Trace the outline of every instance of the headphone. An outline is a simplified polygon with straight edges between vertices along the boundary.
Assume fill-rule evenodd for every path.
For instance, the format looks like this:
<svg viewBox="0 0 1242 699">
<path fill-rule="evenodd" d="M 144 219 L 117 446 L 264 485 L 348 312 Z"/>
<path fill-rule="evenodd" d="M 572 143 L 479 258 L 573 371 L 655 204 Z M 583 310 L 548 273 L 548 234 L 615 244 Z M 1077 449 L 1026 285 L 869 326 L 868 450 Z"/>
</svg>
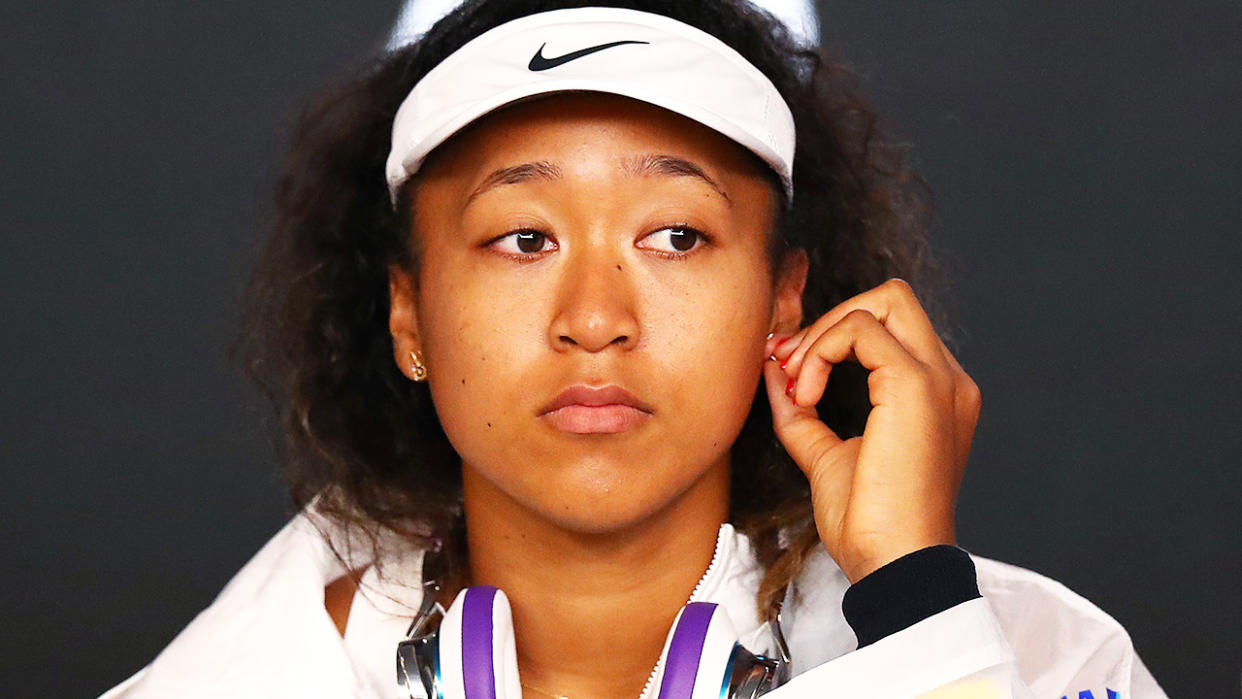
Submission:
<svg viewBox="0 0 1242 699">
<path fill-rule="evenodd" d="M 395 659 L 400 699 L 520 699 L 522 692 L 517 665 L 511 606 L 503 590 L 490 586 L 471 586 L 459 592 L 447 611 L 436 600 L 439 584 L 425 579 L 423 600 L 404 638 L 398 645 Z M 779 615 L 767 622 L 776 650 L 776 658 L 753 654 L 738 642 L 738 637 L 726 610 L 715 603 L 690 602 L 679 612 L 669 632 L 647 696 L 663 699 L 754 699 L 787 682 L 790 676 L 790 655 L 780 627 Z"/>
</svg>

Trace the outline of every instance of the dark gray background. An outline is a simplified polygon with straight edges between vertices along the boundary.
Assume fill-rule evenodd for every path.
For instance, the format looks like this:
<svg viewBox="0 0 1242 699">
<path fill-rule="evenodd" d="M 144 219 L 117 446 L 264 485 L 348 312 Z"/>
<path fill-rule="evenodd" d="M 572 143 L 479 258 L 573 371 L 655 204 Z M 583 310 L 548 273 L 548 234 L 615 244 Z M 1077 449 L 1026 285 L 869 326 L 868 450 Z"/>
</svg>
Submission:
<svg viewBox="0 0 1242 699">
<path fill-rule="evenodd" d="M 1242 5 L 1235 1 L 1037 3 L 989 0 L 822 3 L 824 37 L 853 63 L 883 112 L 913 146 L 912 159 L 936 192 L 939 214 L 936 244 L 955 263 L 963 365 L 982 387 L 984 406 L 960 507 L 961 542 L 975 552 L 1024 565 L 1059 579 L 1121 620 L 1156 676 L 1174 696 L 1236 696 L 1242 664 L 1241 511 L 1238 465 L 1242 385 L 1238 372 L 1242 203 Z M 262 420 L 262 405 L 226 357 L 244 279 L 259 238 L 270 182 L 291 115 L 320 84 L 384 41 L 398 3 L 234 2 L 133 2 L 72 6 L 48 2 L 3 8 L 2 182 L 0 461 L 3 466 L 3 694 L 10 696 L 90 696 L 121 680 L 153 657 L 280 525 L 288 514 Z"/>
</svg>

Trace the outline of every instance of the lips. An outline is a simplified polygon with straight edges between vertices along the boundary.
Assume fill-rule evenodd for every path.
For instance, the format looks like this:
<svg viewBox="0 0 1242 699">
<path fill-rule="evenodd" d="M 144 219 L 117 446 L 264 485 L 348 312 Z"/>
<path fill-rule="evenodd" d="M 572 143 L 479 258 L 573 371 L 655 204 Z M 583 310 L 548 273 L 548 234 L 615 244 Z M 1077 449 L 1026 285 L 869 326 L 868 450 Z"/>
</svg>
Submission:
<svg viewBox="0 0 1242 699">
<path fill-rule="evenodd" d="M 651 416 L 652 408 L 621 387 L 614 385 L 598 388 L 582 385 L 575 385 L 564 390 L 553 400 L 541 409 L 539 417 L 558 429 L 577 434 L 614 433 L 627 430 L 640 424 Z"/>
</svg>

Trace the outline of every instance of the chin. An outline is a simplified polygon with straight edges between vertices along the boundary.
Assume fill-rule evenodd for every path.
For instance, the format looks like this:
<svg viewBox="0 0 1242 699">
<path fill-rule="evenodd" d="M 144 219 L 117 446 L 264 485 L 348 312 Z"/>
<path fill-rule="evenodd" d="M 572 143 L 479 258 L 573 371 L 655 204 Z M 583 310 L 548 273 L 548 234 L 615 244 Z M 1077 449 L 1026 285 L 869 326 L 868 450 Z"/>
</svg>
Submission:
<svg viewBox="0 0 1242 699">
<path fill-rule="evenodd" d="M 540 503 L 538 509 L 543 516 L 558 528 L 572 533 L 584 535 L 608 535 L 620 533 L 637 527 L 661 510 L 660 506 L 633 502 L 611 502 L 606 496 L 572 506 L 563 503 Z"/>
<path fill-rule="evenodd" d="M 640 474 L 628 470 L 609 474 L 601 478 L 599 473 L 580 474 L 555 484 L 545 482 L 525 505 L 561 529 L 584 535 L 616 534 L 638 527 L 651 520 L 668 514 L 686 499 L 686 495 L 700 478 L 686 478 L 684 470 L 661 476 L 650 472 Z"/>
<path fill-rule="evenodd" d="M 696 512 L 727 510 L 729 472 L 727 455 L 684 449 L 680 451 L 640 444 L 621 449 L 581 451 L 559 448 L 542 450 L 528 442 L 521 444 L 523 454 L 481 462 L 463 461 L 463 475 L 467 498 L 493 521 L 540 520 L 563 532 L 585 536 L 620 534 L 667 518 L 694 517 Z"/>
</svg>

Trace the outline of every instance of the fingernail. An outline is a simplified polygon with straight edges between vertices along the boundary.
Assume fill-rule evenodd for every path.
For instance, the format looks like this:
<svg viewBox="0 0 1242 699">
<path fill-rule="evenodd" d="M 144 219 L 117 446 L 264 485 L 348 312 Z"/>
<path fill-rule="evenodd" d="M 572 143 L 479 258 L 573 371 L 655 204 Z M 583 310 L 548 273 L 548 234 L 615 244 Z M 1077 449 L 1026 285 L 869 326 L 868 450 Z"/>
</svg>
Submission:
<svg viewBox="0 0 1242 699">
<path fill-rule="evenodd" d="M 780 346 L 785 342 L 789 340 L 793 336 L 785 337 L 778 341 L 773 350 L 774 352 L 779 349 Z"/>
<path fill-rule="evenodd" d="M 770 340 L 773 336 L 774 338 L 774 334 L 773 332 L 769 332 L 766 337 L 766 339 Z"/>
<path fill-rule="evenodd" d="M 781 369 L 783 370 L 787 368 L 788 360 L 787 360 L 781 364 Z M 775 357 L 772 358 L 775 359 Z"/>
<path fill-rule="evenodd" d="M 792 396 L 795 386 L 796 380 L 792 378 L 788 380 L 787 386 L 785 391 L 787 396 Z"/>
<path fill-rule="evenodd" d="M 775 355 L 770 355 L 768 359 L 771 361 L 775 361 L 777 359 Z"/>
</svg>

